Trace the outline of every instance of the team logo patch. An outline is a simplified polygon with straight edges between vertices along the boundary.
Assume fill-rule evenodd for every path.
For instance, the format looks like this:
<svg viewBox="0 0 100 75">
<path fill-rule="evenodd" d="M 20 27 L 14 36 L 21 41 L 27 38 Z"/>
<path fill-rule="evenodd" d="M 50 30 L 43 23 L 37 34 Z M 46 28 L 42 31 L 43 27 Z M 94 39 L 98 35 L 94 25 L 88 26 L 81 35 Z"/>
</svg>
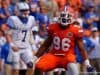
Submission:
<svg viewBox="0 0 100 75">
<path fill-rule="evenodd" d="M 68 37 L 72 37 L 73 35 L 73 33 L 72 32 L 68 32 L 67 35 Z"/>
</svg>

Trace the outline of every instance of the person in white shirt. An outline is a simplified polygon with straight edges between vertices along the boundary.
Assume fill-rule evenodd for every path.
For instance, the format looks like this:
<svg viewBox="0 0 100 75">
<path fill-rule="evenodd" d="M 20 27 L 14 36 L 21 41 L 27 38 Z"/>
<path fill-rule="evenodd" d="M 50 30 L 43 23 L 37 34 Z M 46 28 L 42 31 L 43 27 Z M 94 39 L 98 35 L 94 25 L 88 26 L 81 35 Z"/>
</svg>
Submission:
<svg viewBox="0 0 100 75">
<path fill-rule="evenodd" d="M 2 46 L 6 43 L 6 39 L 3 35 L 3 31 L 1 29 L 0 31 L 0 75 L 4 74 L 4 72 L 3 68 L 4 64 L 2 61 L 1 54 Z"/>
</svg>

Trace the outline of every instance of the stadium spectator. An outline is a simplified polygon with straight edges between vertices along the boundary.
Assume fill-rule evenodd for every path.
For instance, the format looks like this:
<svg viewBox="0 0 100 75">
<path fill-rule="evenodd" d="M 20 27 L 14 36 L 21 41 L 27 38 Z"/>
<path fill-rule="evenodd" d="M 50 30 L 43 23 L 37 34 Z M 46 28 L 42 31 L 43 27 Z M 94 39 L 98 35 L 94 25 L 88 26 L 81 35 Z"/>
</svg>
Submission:
<svg viewBox="0 0 100 75">
<path fill-rule="evenodd" d="M 2 46 L 1 51 L 1 56 L 2 64 L 4 60 L 4 75 L 11 75 L 11 69 L 12 69 L 10 64 L 12 63 L 10 61 L 9 63 L 7 59 L 10 47 L 9 44 L 6 43 Z"/>
<path fill-rule="evenodd" d="M 42 2 L 45 7 L 46 7 L 48 16 L 49 16 L 50 20 L 51 22 L 54 15 L 55 12 L 59 10 L 58 5 L 55 1 L 56 0 L 47 0 L 44 2 Z"/>
<path fill-rule="evenodd" d="M 54 14 L 53 19 L 52 17 L 52 22 L 50 23 L 57 23 L 59 19 L 59 11 L 56 11 Z"/>
<path fill-rule="evenodd" d="M 1 7 L 1 1 L 3 0 L 0 0 L 0 9 Z"/>
<path fill-rule="evenodd" d="M 7 2 L 4 0 L 2 1 L 1 2 L 0 15 L 0 25 L 5 24 L 7 19 L 10 15 L 10 11 L 9 13 Z"/>
<path fill-rule="evenodd" d="M 40 9 L 40 13 L 38 15 L 39 28 L 39 33 L 40 37 L 45 39 L 47 37 L 46 26 L 47 28 L 50 22 L 49 16 L 47 14 L 47 10 L 45 6 L 41 6 Z"/>
<path fill-rule="evenodd" d="M 2 60 L 2 48 L 3 46 L 6 42 L 6 38 L 4 37 L 4 33 L 0 28 L 0 74 L 4 73 L 4 67 L 3 69 L 4 66 Z"/>
<path fill-rule="evenodd" d="M 77 8 L 81 8 L 82 4 L 82 0 L 69 0 L 69 4 L 72 6 L 76 6 Z"/>
<path fill-rule="evenodd" d="M 97 69 L 95 70 L 99 73 L 96 75 L 99 75 L 100 73 L 99 74 L 100 70 L 100 53 L 99 55 L 100 51 L 100 38 L 98 33 L 98 29 L 95 27 L 94 26 L 91 30 L 92 32 L 92 36 L 91 34 L 90 40 L 95 44 L 95 48 L 91 51 L 89 53 L 89 58 L 91 62 L 91 66 L 92 65 Z"/>
<path fill-rule="evenodd" d="M 36 21 L 37 21 L 38 24 L 38 16 L 40 12 L 41 11 L 38 11 L 39 8 L 37 4 L 35 3 L 31 3 L 30 6 L 30 15 L 34 16 Z"/>
<path fill-rule="evenodd" d="M 67 0 L 55 0 L 58 5 L 59 9 L 59 11 L 63 11 L 64 8 L 68 2 Z"/>
<path fill-rule="evenodd" d="M 86 24 L 88 29 L 91 29 L 91 27 L 97 27 L 97 25 L 96 21 L 98 21 L 99 20 L 95 12 L 93 11 L 95 11 L 95 7 L 92 5 L 91 4 L 88 8 L 88 12 L 85 13 Z M 84 28 L 86 28 L 85 26 Z"/>
<path fill-rule="evenodd" d="M 47 8 L 45 6 L 41 6 L 40 9 L 40 14 L 38 16 L 39 23 L 39 27 L 41 30 L 43 25 L 43 27 L 47 27 L 50 21 L 48 20 L 50 20 L 48 15 L 47 14 Z M 44 30 L 46 28 L 43 28 L 43 29 Z"/>
</svg>

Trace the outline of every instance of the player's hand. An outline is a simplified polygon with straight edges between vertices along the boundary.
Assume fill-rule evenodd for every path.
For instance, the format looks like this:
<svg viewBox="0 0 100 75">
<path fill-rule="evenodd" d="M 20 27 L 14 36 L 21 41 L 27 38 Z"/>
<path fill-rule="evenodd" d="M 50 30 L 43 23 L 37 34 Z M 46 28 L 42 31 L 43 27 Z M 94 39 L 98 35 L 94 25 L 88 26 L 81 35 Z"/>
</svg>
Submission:
<svg viewBox="0 0 100 75">
<path fill-rule="evenodd" d="M 85 66 L 86 66 L 87 72 L 94 72 L 95 70 L 95 68 L 91 66 L 89 60 L 87 58 L 84 62 Z"/>
<path fill-rule="evenodd" d="M 33 69 L 35 69 L 35 66 L 38 60 L 38 57 L 34 56 L 33 57 Z"/>
<path fill-rule="evenodd" d="M 92 67 L 87 67 L 87 72 L 94 72 L 95 70 L 95 68 L 91 66 Z"/>
<path fill-rule="evenodd" d="M 16 52 L 19 50 L 18 47 L 14 46 L 13 45 L 12 49 L 15 53 Z"/>
<path fill-rule="evenodd" d="M 16 46 L 16 45 L 12 42 L 9 43 L 9 44 L 13 51 L 16 52 L 20 49 L 17 47 Z"/>
<path fill-rule="evenodd" d="M 84 65 L 87 67 L 91 67 L 90 63 L 88 59 L 87 59 L 84 61 Z"/>
<path fill-rule="evenodd" d="M 36 63 L 38 61 L 38 57 L 34 56 L 33 59 L 33 63 Z"/>
</svg>

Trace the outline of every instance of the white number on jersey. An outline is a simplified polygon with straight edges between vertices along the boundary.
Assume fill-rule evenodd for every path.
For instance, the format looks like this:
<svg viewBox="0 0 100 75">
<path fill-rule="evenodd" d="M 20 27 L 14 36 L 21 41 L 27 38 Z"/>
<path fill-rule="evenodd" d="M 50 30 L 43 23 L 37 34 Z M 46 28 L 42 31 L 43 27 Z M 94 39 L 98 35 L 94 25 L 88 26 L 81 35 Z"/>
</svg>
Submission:
<svg viewBox="0 0 100 75">
<path fill-rule="evenodd" d="M 54 45 L 54 48 L 58 50 L 60 49 L 64 51 L 68 51 L 69 47 L 70 49 L 70 44 L 71 40 L 68 38 L 63 38 L 61 41 L 59 37 L 54 37 L 53 41 Z"/>
</svg>

